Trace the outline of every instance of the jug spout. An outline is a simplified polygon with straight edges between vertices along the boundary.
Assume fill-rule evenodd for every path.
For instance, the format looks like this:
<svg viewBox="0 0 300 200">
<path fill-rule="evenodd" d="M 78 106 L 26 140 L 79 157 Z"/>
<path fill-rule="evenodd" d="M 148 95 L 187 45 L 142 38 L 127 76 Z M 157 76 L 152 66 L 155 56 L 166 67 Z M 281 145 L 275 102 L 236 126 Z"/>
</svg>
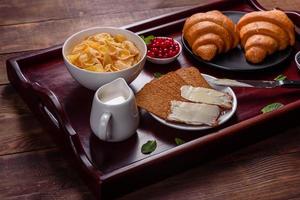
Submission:
<svg viewBox="0 0 300 200">
<path fill-rule="evenodd" d="M 114 105 L 123 103 L 127 101 L 133 96 L 133 92 L 132 91 L 126 82 L 123 78 L 119 78 L 101 87 L 98 91 L 97 96 L 99 100 L 100 101 L 105 104 Z"/>
</svg>

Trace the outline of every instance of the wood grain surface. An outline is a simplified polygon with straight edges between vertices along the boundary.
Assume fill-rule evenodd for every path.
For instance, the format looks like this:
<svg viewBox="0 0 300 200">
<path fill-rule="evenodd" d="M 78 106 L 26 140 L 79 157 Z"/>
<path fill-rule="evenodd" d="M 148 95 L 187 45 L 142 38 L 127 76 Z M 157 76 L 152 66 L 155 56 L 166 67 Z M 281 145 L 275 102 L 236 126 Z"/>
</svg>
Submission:
<svg viewBox="0 0 300 200">
<path fill-rule="evenodd" d="M 194 5 L 211 2 L 207 0 L 194 1 L 190 0 L 122 0 L 92 0 L 88 1 L 72 0 L 30 0 L 1 0 L 0 5 L 0 134 L 0 199 L 8 199 L 12 200 L 27 199 L 94 199 L 86 186 L 81 180 L 69 159 L 55 144 L 15 91 L 9 84 L 6 76 L 5 63 L 6 59 L 28 52 L 60 44 L 71 34 L 86 27 L 97 26 L 120 26 L 170 12 L 188 8 Z M 289 129 L 263 141 L 245 148 L 235 153 L 209 162 L 175 176 L 122 197 L 119 199 L 243 199 L 300 199 L 300 126 Z M 278 7 L 285 9 L 300 10 L 300 0 L 281 1 L 277 0 L 260 0 L 261 4 L 268 8 Z"/>
</svg>

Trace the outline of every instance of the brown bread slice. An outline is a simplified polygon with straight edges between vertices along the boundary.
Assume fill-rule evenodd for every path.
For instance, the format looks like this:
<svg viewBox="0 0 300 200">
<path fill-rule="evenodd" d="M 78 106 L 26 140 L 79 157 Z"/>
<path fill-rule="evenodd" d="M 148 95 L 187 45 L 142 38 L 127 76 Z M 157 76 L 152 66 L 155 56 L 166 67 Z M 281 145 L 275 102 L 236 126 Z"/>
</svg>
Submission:
<svg viewBox="0 0 300 200">
<path fill-rule="evenodd" d="M 175 71 L 187 84 L 188 85 L 192 85 L 193 87 L 197 87 L 212 88 L 204 78 L 201 74 L 199 70 L 197 68 L 193 67 L 183 67 L 185 68 L 181 68 Z"/>
<path fill-rule="evenodd" d="M 182 86 L 187 84 L 179 75 L 174 72 L 170 72 L 157 79 L 156 79 L 152 81 L 151 82 L 152 85 L 159 88 L 170 95 L 174 97 L 174 99 L 181 99 L 183 102 L 184 100 L 181 96 L 180 89 Z"/>
<path fill-rule="evenodd" d="M 178 100 L 177 98 L 171 95 L 160 88 L 156 86 L 151 82 L 145 85 L 136 95 L 136 101 L 138 106 L 164 119 L 166 119 L 170 111 L 170 102 L 177 99 Z"/>
<path fill-rule="evenodd" d="M 181 93 L 180 88 L 184 85 L 191 85 L 195 87 L 202 87 L 211 88 L 204 78 L 203 78 L 198 69 L 194 67 L 186 67 L 178 70 L 174 72 L 170 72 L 157 79 L 152 80 L 151 82 L 146 84 L 138 93 L 137 91 L 136 97 L 137 105 L 142 108 L 164 119 L 166 119 L 170 112 L 170 102 L 174 100 L 181 101 L 186 101 L 182 96 L 181 98 Z"/>
</svg>

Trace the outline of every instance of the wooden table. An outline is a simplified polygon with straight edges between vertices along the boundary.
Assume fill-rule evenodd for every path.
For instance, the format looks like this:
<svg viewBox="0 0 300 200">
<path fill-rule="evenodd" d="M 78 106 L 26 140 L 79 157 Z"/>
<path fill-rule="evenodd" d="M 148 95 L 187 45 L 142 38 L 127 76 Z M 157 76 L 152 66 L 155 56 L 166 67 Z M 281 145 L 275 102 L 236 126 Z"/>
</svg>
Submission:
<svg viewBox="0 0 300 200">
<path fill-rule="evenodd" d="M 6 79 L 5 60 L 10 57 L 17 56 L 27 52 L 48 47 L 62 43 L 68 35 L 84 28 L 99 25 L 121 26 L 144 19 L 170 12 L 188 8 L 196 4 L 209 2 L 205 0 L 113 0 L 92 0 L 88 1 L 72 0 L 30 0 L 0 0 L 0 89 L 1 93 L 0 104 L 0 199 L 93 199 L 92 195 L 79 177 L 76 171 L 68 159 L 54 143 Z M 272 137 L 243 149 L 233 154 L 214 160 L 155 184 L 144 188 L 122 197 L 121 199 L 236 199 L 300 199 L 300 126 L 298 126 L 277 134 Z M 260 3 L 269 8 L 277 7 L 300 10 L 300 0 L 281 1 L 277 0 L 265 0 Z"/>
</svg>

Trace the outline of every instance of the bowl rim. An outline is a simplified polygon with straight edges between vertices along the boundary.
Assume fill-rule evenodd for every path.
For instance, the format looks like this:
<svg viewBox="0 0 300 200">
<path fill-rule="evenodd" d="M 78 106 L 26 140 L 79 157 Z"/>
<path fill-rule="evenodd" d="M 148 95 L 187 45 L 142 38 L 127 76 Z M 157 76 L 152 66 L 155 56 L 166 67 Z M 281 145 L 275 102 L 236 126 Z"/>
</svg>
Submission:
<svg viewBox="0 0 300 200">
<path fill-rule="evenodd" d="M 159 36 L 154 38 L 172 38 L 179 46 L 179 52 L 175 55 L 171 57 L 165 58 L 157 58 L 146 55 L 147 57 L 148 58 L 153 60 L 162 61 L 167 61 L 167 60 L 175 58 L 179 56 L 182 51 L 182 44 L 181 46 L 180 42 L 173 38 L 171 37 Z"/>
<path fill-rule="evenodd" d="M 72 35 L 67 38 L 63 44 L 62 50 L 62 54 L 65 61 L 71 66 L 77 70 L 87 73 L 98 74 L 116 74 L 121 73 L 136 67 L 140 65 L 146 57 L 147 55 L 147 47 L 145 43 L 141 37 L 137 34 L 136 33 L 129 30 L 117 27 L 107 26 L 99 27 L 101 26 L 95 26 L 97 27 L 92 27 L 85 29 L 82 30 L 72 34 Z M 86 70 L 79 67 L 71 63 L 67 58 L 65 54 L 65 47 L 74 37 L 83 33 L 91 30 L 95 30 L 96 29 L 104 29 L 121 30 L 133 35 L 135 35 L 138 39 L 143 45 L 145 52 L 137 63 L 132 66 L 128 68 L 113 72 L 98 72 Z"/>
</svg>

